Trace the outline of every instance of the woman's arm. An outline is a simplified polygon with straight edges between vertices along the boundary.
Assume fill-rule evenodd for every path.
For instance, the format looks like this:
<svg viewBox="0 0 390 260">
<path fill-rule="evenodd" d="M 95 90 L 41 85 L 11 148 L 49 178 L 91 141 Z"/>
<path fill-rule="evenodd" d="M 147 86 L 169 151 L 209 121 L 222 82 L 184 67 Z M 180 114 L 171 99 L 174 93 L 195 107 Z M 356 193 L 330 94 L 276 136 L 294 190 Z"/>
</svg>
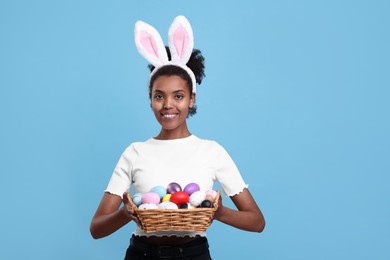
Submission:
<svg viewBox="0 0 390 260">
<path fill-rule="evenodd" d="M 214 213 L 214 218 L 224 223 L 243 230 L 257 232 L 262 232 L 265 226 L 265 221 L 262 213 L 249 191 L 248 189 L 245 189 L 240 193 L 231 197 L 231 198 L 238 210 L 234 210 L 223 206 L 221 196 L 219 199 L 219 203 L 218 210 Z"/>
<path fill-rule="evenodd" d="M 126 192 L 123 196 L 124 207 L 120 208 L 122 200 L 119 196 L 111 194 L 106 192 L 103 197 L 97 210 L 91 222 L 90 226 L 90 230 L 92 237 L 96 239 L 101 238 L 107 236 L 111 234 L 132 220 L 138 222 L 134 212 L 132 208 L 127 199 Z"/>
</svg>

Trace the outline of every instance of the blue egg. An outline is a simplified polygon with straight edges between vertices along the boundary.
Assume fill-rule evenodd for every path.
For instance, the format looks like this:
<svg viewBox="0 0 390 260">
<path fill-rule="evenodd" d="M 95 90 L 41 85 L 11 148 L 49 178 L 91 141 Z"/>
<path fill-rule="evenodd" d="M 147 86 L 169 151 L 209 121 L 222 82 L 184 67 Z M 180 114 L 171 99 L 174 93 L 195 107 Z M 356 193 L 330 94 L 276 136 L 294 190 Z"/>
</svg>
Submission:
<svg viewBox="0 0 390 260">
<path fill-rule="evenodd" d="M 162 198 L 167 194 L 167 191 L 165 187 L 161 186 L 157 186 L 153 187 L 150 191 L 151 192 L 157 193 L 161 199 Z"/>
<path fill-rule="evenodd" d="M 143 193 L 138 193 L 134 194 L 133 198 L 134 197 L 142 197 Z"/>
<path fill-rule="evenodd" d="M 142 203 L 141 196 L 138 196 L 133 198 L 133 203 L 137 206 L 141 205 Z"/>
</svg>

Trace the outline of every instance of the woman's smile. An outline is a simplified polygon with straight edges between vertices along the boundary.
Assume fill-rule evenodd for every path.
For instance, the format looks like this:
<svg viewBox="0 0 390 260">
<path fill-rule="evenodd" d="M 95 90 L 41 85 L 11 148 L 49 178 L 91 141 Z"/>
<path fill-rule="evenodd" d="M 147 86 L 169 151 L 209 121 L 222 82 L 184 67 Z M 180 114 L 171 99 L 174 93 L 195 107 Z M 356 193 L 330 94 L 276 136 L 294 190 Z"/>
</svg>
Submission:
<svg viewBox="0 0 390 260">
<path fill-rule="evenodd" d="M 173 119 L 177 117 L 178 115 L 178 113 L 162 113 L 160 114 L 164 117 L 163 118 L 169 119 Z"/>
</svg>

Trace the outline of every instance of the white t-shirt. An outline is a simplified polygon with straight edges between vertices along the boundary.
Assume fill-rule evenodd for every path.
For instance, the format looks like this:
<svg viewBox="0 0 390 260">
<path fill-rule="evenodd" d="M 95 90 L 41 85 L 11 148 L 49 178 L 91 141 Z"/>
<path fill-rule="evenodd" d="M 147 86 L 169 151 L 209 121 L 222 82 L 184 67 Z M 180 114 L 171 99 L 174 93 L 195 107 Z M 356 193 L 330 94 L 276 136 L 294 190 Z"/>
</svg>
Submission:
<svg viewBox="0 0 390 260">
<path fill-rule="evenodd" d="M 142 193 L 150 191 L 150 189 L 156 186 L 162 186 L 166 187 L 169 183 L 174 182 L 179 183 L 183 188 L 189 183 L 196 182 L 200 187 L 200 189 L 205 191 L 213 189 L 213 185 L 214 181 L 218 181 L 226 195 L 231 196 L 238 194 L 248 187 L 244 181 L 234 162 L 224 148 L 214 141 L 206 140 L 201 139 L 193 135 L 185 138 L 170 140 L 159 140 L 152 138 L 144 142 L 137 142 L 130 145 L 124 152 L 120 158 L 115 168 L 107 188 L 105 191 L 122 197 L 123 193 L 130 190 L 132 184 L 136 193 Z M 198 235 L 205 236 L 205 232 L 165 232 L 145 233 L 138 227 L 133 234 L 149 236 L 153 235 L 160 236 L 164 235 L 175 236 L 193 236 Z"/>
</svg>

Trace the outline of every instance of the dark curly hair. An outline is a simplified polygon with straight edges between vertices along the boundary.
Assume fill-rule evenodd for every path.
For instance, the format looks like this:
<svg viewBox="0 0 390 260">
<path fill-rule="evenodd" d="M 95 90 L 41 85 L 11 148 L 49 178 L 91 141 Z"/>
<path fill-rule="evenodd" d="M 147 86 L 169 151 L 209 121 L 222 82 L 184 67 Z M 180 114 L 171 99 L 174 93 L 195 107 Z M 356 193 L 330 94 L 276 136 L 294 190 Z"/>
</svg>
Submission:
<svg viewBox="0 0 390 260">
<path fill-rule="evenodd" d="M 156 79 L 161 76 L 178 76 L 187 82 L 191 95 L 193 92 L 192 80 L 186 71 L 182 68 L 174 65 L 167 65 L 158 69 L 153 75 L 150 80 L 149 85 L 149 98 L 151 98 L 151 93 L 153 84 Z M 196 82 L 199 86 L 205 76 L 205 71 L 204 73 L 205 67 L 204 62 L 205 60 L 200 50 L 194 49 L 189 60 L 186 65 L 191 69 L 195 76 Z M 195 105 L 189 109 L 188 117 L 196 114 L 197 110 L 197 106 Z M 166 49 L 168 55 L 168 59 L 171 60 L 171 56 L 168 46 Z M 150 64 L 148 66 L 151 72 L 156 68 Z"/>
</svg>

